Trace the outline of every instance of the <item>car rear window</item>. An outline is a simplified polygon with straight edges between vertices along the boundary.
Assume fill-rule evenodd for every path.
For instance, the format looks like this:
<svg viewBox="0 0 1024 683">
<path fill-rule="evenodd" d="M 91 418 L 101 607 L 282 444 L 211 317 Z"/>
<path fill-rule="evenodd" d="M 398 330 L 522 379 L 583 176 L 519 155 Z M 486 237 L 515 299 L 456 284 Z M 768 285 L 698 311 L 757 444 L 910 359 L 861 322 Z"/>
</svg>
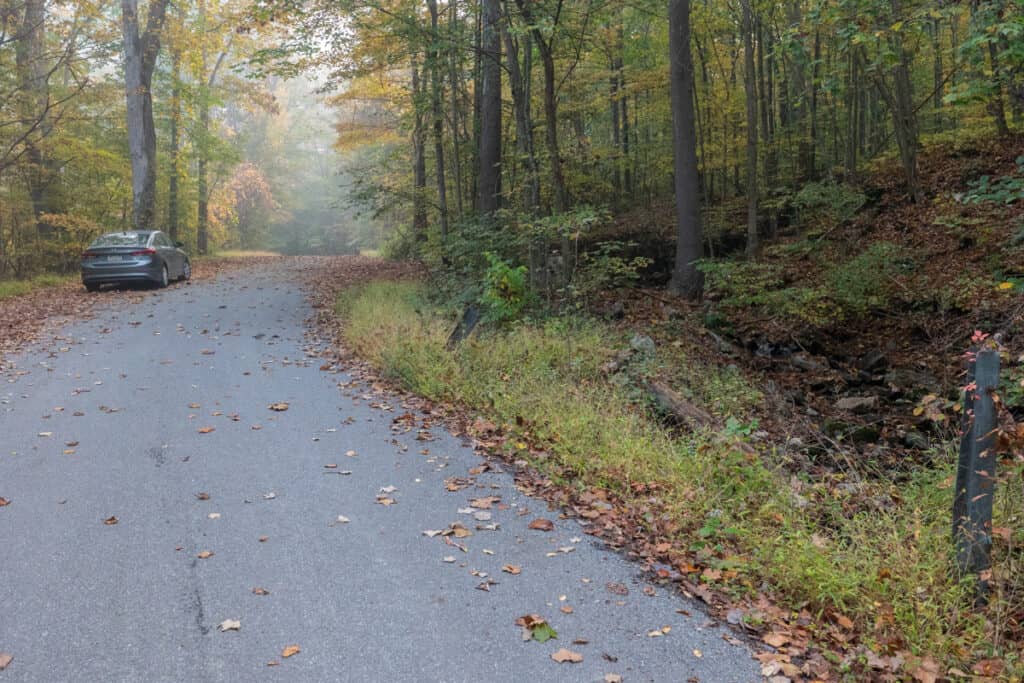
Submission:
<svg viewBox="0 0 1024 683">
<path fill-rule="evenodd" d="M 95 247 L 130 246 L 145 245 L 149 237 L 150 233 L 132 232 L 125 232 L 123 233 L 112 233 L 101 236 L 94 240 L 90 246 Z"/>
</svg>

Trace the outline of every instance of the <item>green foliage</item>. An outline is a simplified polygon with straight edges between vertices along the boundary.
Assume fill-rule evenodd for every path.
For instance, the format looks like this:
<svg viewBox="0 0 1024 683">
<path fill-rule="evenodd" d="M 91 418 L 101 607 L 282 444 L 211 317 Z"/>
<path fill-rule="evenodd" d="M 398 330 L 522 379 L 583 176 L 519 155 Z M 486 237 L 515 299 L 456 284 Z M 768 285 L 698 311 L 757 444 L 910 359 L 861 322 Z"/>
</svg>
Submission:
<svg viewBox="0 0 1024 683">
<path fill-rule="evenodd" d="M 877 242 L 872 244 L 862 253 L 841 264 L 826 274 L 826 284 L 829 295 L 844 312 L 859 315 L 871 308 L 885 306 L 889 299 L 892 287 L 891 279 L 910 265 L 900 259 L 900 251 L 895 244 L 884 242 Z"/>
<path fill-rule="evenodd" d="M 803 186 L 793 198 L 792 203 L 799 213 L 801 224 L 817 232 L 823 231 L 850 219 L 863 207 L 867 200 L 866 196 L 854 187 L 839 183 L 812 182 Z"/>
<path fill-rule="evenodd" d="M 1024 156 L 1019 156 L 1016 161 L 1017 165 L 1017 175 L 1003 176 L 993 180 L 989 175 L 983 175 L 979 179 L 968 182 L 969 190 L 958 198 L 965 204 L 978 204 L 988 202 L 1010 205 L 1024 198 Z"/>
<path fill-rule="evenodd" d="M 513 266 L 488 251 L 485 255 L 489 264 L 484 276 L 484 284 L 480 302 L 483 307 L 485 319 L 494 322 L 508 322 L 519 318 L 527 306 L 529 300 L 528 269 L 524 266 Z"/>
<path fill-rule="evenodd" d="M 637 246 L 635 242 L 605 241 L 597 244 L 586 252 L 581 259 L 582 263 L 574 279 L 574 287 L 579 295 L 588 296 L 606 290 L 634 286 L 639 279 L 641 271 L 650 265 L 650 259 L 640 256 L 630 257 L 624 254 Z"/>
</svg>

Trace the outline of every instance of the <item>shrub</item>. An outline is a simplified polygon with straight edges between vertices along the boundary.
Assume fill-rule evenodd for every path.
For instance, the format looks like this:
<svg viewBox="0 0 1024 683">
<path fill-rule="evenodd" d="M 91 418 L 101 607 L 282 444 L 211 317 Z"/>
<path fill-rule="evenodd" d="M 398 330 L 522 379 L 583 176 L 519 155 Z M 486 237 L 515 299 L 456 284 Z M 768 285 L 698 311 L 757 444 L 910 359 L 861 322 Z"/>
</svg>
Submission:
<svg viewBox="0 0 1024 683">
<path fill-rule="evenodd" d="M 797 209 L 801 223 L 805 226 L 826 230 L 852 218 L 864 205 L 867 200 L 866 196 L 855 188 L 845 184 L 812 182 L 801 188 L 793 198 L 793 206 Z"/>
</svg>

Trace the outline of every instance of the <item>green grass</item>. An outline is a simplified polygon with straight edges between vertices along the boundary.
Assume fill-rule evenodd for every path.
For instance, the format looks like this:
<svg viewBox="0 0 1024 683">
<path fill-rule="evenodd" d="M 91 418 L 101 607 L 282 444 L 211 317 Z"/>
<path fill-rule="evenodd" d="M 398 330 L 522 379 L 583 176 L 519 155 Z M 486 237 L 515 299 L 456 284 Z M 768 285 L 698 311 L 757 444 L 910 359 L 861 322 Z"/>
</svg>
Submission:
<svg viewBox="0 0 1024 683">
<path fill-rule="evenodd" d="M 71 281 L 77 279 L 77 275 L 66 275 L 44 274 L 27 279 L 21 280 L 0 280 L 0 300 L 23 295 L 37 289 L 57 286 Z"/>
<path fill-rule="evenodd" d="M 658 484 L 650 532 L 695 552 L 705 565 L 730 570 L 719 586 L 739 597 L 752 596 L 764 587 L 791 609 L 807 608 L 822 624 L 842 613 L 853 620 L 867 645 L 899 633 L 912 653 L 929 653 L 958 664 L 990 653 L 993 645 L 989 614 L 971 611 L 969 587 L 950 578 L 950 489 L 942 484 L 954 471 L 953 452 L 939 455 L 940 465 L 921 472 L 898 490 L 885 482 L 852 483 L 847 492 L 806 481 L 797 496 L 790 473 L 776 466 L 771 453 L 753 456 L 736 447 L 735 438 L 705 432 L 674 437 L 638 408 L 627 392 L 604 379 L 599 366 L 626 344 L 614 331 L 595 322 L 559 319 L 482 332 L 449 353 L 444 344 L 454 321 L 431 306 L 417 283 L 376 282 L 343 293 L 337 303 L 349 347 L 411 392 L 464 406 L 502 426 L 512 435 L 504 448 L 530 460 L 553 479 L 578 488 L 599 486 L 639 505 L 651 506 L 650 492 L 637 496 L 633 483 Z M 747 413 L 758 395 L 736 375 L 708 367 L 690 367 L 680 380 L 693 382 L 684 392 L 704 399 L 726 392 L 741 396 L 704 403 L 721 416 Z M 1019 515 L 1022 505 L 1003 494 L 1000 503 Z M 532 457 L 527 442 L 546 455 Z"/>
</svg>

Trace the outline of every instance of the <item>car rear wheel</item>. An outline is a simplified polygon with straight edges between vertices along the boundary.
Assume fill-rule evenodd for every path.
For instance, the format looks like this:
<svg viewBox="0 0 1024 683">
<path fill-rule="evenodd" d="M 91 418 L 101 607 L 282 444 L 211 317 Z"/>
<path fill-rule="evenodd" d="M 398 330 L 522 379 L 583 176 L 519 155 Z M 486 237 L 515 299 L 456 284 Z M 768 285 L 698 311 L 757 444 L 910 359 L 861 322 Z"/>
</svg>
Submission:
<svg viewBox="0 0 1024 683">
<path fill-rule="evenodd" d="M 182 273 L 182 280 L 187 281 L 191 279 L 192 273 L 191 265 L 189 259 L 184 262 Z"/>
<path fill-rule="evenodd" d="M 169 280 L 168 269 L 166 264 L 164 264 L 161 269 L 161 278 L 158 284 L 159 288 L 165 288 L 169 285 Z"/>
</svg>

